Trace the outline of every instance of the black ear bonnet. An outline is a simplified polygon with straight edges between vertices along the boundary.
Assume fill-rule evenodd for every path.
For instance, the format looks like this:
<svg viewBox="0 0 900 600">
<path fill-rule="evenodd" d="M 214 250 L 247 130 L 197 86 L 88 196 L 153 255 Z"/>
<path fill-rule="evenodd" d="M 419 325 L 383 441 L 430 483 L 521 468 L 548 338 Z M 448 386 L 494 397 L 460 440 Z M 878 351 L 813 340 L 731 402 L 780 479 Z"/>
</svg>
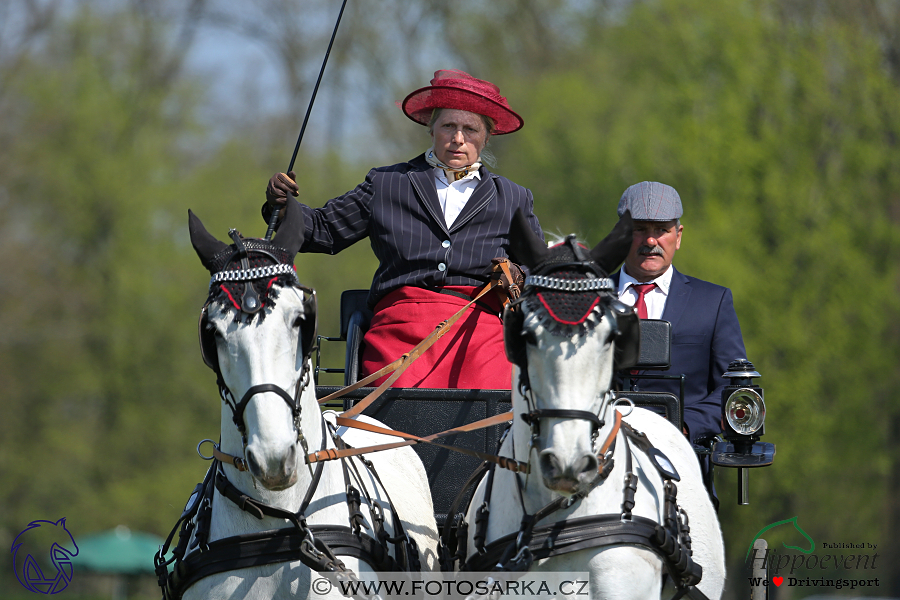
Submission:
<svg viewBox="0 0 900 600">
<path fill-rule="evenodd" d="M 235 321 L 245 320 L 249 324 L 257 315 L 261 322 L 273 308 L 281 286 L 299 287 L 304 294 L 305 325 L 302 329 L 301 349 L 304 357 L 309 355 L 315 347 L 317 336 L 316 326 L 317 310 L 315 291 L 299 285 L 293 265 L 293 255 L 287 250 L 261 239 L 245 239 L 234 229 L 229 232 L 235 243 L 226 247 L 204 264 L 212 274 L 208 298 L 200 315 L 199 332 L 202 357 L 206 365 L 218 373 L 218 364 L 215 339 L 209 330 L 207 308 L 212 304 L 218 304 L 226 310 L 235 309 Z"/>
<path fill-rule="evenodd" d="M 516 305 L 521 304 L 531 313 L 537 314 L 546 328 L 555 333 L 571 332 L 575 328 L 581 336 L 594 328 L 600 319 L 590 319 L 592 314 L 599 313 L 611 323 L 615 340 L 615 370 L 626 369 L 635 365 L 639 357 L 639 321 L 634 309 L 620 302 L 608 274 L 593 261 L 588 250 L 579 244 L 573 236 L 568 236 L 564 242 L 549 249 L 549 254 L 537 265 L 531 269 L 531 273 L 527 278 L 521 298 L 507 306 L 503 319 L 505 347 L 508 360 L 522 368 L 526 367 L 526 343 L 522 335 L 525 310 Z"/>
</svg>

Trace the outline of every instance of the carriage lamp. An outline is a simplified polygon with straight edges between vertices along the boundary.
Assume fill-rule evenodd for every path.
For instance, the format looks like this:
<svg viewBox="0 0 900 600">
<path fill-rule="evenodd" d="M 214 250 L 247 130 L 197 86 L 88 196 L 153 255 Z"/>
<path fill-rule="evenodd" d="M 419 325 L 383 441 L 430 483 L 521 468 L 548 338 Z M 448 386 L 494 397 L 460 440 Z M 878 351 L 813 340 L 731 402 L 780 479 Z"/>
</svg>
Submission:
<svg viewBox="0 0 900 600">
<path fill-rule="evenodd" d="M 751 436 L 763 429 L 765 418 L 765 405 L 761 394 L 752 388 L 741 388 L 728 395 L 724 407 L 725 419 L 729 427 L 737 433 L 746 436 Z"/>
<path fill-rule="evenodd" d="M 738 504 L 749 505 L 749 468 L 768 466 L 773 463 L 775 451 L 774 444 L 758 441 L 765 432 L 764 427 L 766 412 L 763 389 L 752 380 L 761 376 L 747 359 L 739 359 L 731 362 L 722 377 L 730 379 L 730 384 L 724 388 L 722 396 L 723 434 L 724 441 L 720 441 L 715 444 L 712 451 L 711 460 L 714 465 L 738 469 Z"/>
</svg>

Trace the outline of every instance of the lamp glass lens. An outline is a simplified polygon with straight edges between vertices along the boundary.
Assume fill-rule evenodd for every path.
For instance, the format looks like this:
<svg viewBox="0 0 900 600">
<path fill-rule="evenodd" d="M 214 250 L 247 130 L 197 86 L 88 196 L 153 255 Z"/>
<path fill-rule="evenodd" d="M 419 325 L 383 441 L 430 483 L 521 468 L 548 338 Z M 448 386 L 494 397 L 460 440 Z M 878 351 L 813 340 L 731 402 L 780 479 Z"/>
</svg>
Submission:
<svg viewBox="0 0 900 600">
<path fill-rule="evenodd" d="M 764 423 L 765 417 L 765 407 L 762 397 L 753 389 L 742 388 L 731 394 L 726 403 L 726 419 L 730 427 L 736 432 L 743 435 L 752 435 L 759 431 Z"/>
</svg>

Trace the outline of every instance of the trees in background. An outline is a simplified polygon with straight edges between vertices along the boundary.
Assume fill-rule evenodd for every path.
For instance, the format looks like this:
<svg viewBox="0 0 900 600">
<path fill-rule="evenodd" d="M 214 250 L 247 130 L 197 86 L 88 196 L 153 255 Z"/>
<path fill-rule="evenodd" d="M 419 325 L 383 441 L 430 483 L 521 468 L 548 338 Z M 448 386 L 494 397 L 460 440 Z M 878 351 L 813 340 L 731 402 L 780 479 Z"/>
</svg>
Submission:
<svg viewBox="0 0 900 600">
<path fill-rule="evenodd" d="M 471 54 L 479 72 L 501 72 L 509 64 L 522 70 L 504 90 L 526 120 L 525 129 L 502 142 L 500 172 L 535 191 L 535 210 L 547 230 L 576 231 L 596 241 L 613 225 L 618 198 L 627 186 L 645 179 L 666 182 L 680 191 L 685 208 L 683 245 L 674 262 L 682 271 L 732 288 L 749 355 L 763 376 L 770 411 L 766 438 L 779 446 L 775 465 L 751 476 L 751 508 L 734 506 L 735 473 L 719 469 L 723 524 L 733 568 L 739 566 L 754 534 L 767 524 L 795 515 L 816 540 L 870 541 L 897 550 L 896 480 L 898 403 L 896 366 L 900 363 L 897 243 L 900 221 L 900 91 L 891 46 L 895 41 L 897 10 L 888 7 L 876 29 L 871 4 L 861 3 L 855 12 L 842 5 L 770 2 L 673 0 L 635 3 L 612 16 L 602 5 L 565 31 L 574 44 L 533 44 L 554 32 L 547 3 L 528 3 L 529 9 L 491 19 L 480 13 L 458 27 L 466 46 L 490 50 Z M 493 30 L 489 24 L 518 22 L 535 36 L 529 42 L 510 28 Z M 779 532 L 769 542 L 780 547 Z"/>
<path fill-rule="evenodd" d="M 685 201 L 684 244 L 675 260 L 680 270 L 733 288 L 749 356 L 763 375 L 769 413 L 768 439 L 778 445 L 775 467 L 752 473 L 750 508 L 734 506 L 733 473 L 719 475 L 723 525 L 733 568 L 738 568 L 751 538 L 766 524 L 794 516 L 817 541 L 862 541 L 886 545 L 895 558 L 900 537 L 897 372 L 900 357 L 897 250 L 900 175 L 897 7 L 880 3 L 670 0 L 590 3 L 526 0 L 515 3 L 399 3 L 383 0 L 348 7 L 314 120 L 356 124 L 331 139 L 350 140 L 364 160 L 356 165 L 342 146 L 306 147 L 299 173 L 305 201 L 315 206 L 360 182 L 368 167 L 396 162 L 421 151 L 428 138 L 392 105 L 438 68 L 459 67 L 496 82 L 527 122 L 522 132 L 493 139 L 501 173 L 532 189 L 544 228 L 596 241 L 613 225 L 618 197 L 629 184 L 648 179 L 672 184 Z M 225 2 L 198 1 L 189 4 L 136 2 L 123 8 L 52 12 L 53 3 L 21 2 L 19 36 L 0 36 L 0 255 L 7 257 L 0 273 L 0 407 L 6 419 L 0 420 L 0 538 L 13 537 L 29 520 L 67 516 L 74 532 L 126 524 L 164 534 L 206 466 L 192 454 L 197 440 L 215 436 L 220 408 L 213 380 L 198 358 L 195 318 L 205 296 L 205 274 L 186 239 L 186 209 L 191 207 L 220 239 L 230 227 L 262 236 L 261 190 L 271 171 L 285 167 L 303 111 L 215 132 L 202 124 L 203 90 L 182 61 L 200 27 L 227 27 L 278 51 L 294 96 L 306 99 L 336 14 L 325 2 L 309 4 L 321 47 L 282 17 L 301 8 L 292 2 L 259 2 L 251 15 Z M 365 243 L 336 258 L 302 256 L 296 261 L 301 280 L 319 289 L 323 334 L 337 331 L 337 296 L 342 289 L 367 286 L 376 265 Z M 342 92 L 365 105 L 363 124 L 328 103 Z"/>
</svg>

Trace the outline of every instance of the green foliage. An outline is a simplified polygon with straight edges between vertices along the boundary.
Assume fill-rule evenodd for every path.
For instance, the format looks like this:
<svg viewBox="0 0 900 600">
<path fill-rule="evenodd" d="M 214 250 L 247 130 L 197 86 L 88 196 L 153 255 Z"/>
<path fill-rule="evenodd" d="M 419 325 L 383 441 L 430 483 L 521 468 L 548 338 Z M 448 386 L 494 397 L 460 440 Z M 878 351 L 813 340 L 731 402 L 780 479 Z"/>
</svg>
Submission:
<svg viewBox="0 0 900 600">
<path fill-rule="evenodd" d="M 86 10 L 49 33 L 47 45 L 7 76 L 3 109 L 17 118 L 3 121 L 4 151 L 0 153 L 2 234 L 0 244 L 8 266 L 3 272 L 0 317 L 5 334 L 0 349 L 0 411 L 0 482 L 0 540 L 10 541 L 30 520 L 66 517 L 74 536 L 123 524 L 165 536 L 207 466 L 193 451 L 199 439 L 218 438 L 220 407 L 214 376 L 200 361 L 196 329 L 209 275 L 200 265 L 187 238 L 187 208 L 193 209 L 220 240 L 233 227 L 260 237 L 266 228 L 259 211 L 264 183 L 273 169 L 257 161 L 268 154 L 250 146 L 252 138 L 237 137 L 203 156 L 194 149 L 205 134 L 195 119 L 197 90 L 174 81 L 165 86 L 159 76 L 164 61 L 164 36 L 131 14 L 99 15 Z M 352 260 L 321 274 L 313 259 L 298 260 L 299 277 L 322 289 L 321 316 L 325 333 L 337 333 L 337 298 L 344 287 L 368 287 L 373 265 L 358 276 Z M 365 170 L 345 175 L 346 167 L 328 157 L 300 157 L 299 165 L 322 178 L 302 177 L 305 193 L 314 198 L 342 193 L 365 175 Z M 371 265 L 373 260 L 363 254 L 357 262 Z"/>
<path fill-rule="evenodd" d="M 752 509 L 733 507 L 734 473 L 724 473 L 719 487 L 730 556 L 742 556 L 754 533 L 767 523 L 796 515 L 816 539 L 885 542 L 883 522 L 889 467 L 898 457 L 886 425 L 896 416 L 898 345 L 897 189 L 900 182 L 900 90 L 883 68 L 878 41 L 848 23 L 824 21 L 812 25 L 778 20 L 768 10 L 771 4 L 736 0 L 712 4 L 696 0 L 641 3 L 620 23 L 606 28 L 586 46 L 580 59 L 504 89 L 528 124 L 500 153 L 504 174 L 535 190 L 536 211 L 546 229 L 575 230 L 596 242 L 613 225 L 618 197 L 627 186 L 642 180 L 659 180 L 678 188 L 685 206 L 683 247 L 674 261 L 682 271 L 732 288 L 749 356 L 763 375 L 769 410 L 766 438 L 779 446 L 774 467 L 752 473 Z"/>
<path fill-rule="evenodd" d="M 775 466 L 751 473 L 751 508 L 734 506 L 735 473 L 719 470 L 720 512 L 732 567 L 738 567 L 754 534 L 769 523 L 793 517 L 815 540 L 893 543 L 900 522 L 890 496 L 899 486 L 897 383 L 900 358 L 897 250 L 900 177 L 900 90 L 885 61 L 884 40 L 849 17 L 831 19 L 783 9 L 776 0 L 663 0 L 627 3 L 528 2 L 511 4 L 463 2 L 451 11 L 436 5 L 434 15 L 471 73 L 495 81 L 527 123 L 522 132 L 492 140 L 502 174 L 534 190 L 537 214 L 547 232 L 576 233 L 595 243 L 613 226 L 618 197 L 627 186 L 642 180 L 658 180 L 678 188 L 684 203 L 684 243 L 675 260 L 682 271 L 732 288 L 749 356 L 763 376 L 769 414 L 766 439 L 778 445 Z M 0 252 L 6 259 L 0 274 L 0 411 L 0 542 L 9 541 L 31 520 L 66 517 L 74 536 L 120 524 L 165 535 L 206 466 L 192 451 L 199 439 L 217 436 L 220 407 L 212 375 L 199 360 L 195 324 L 208 275 L 196 259 L 187 236 L 186 209 L 191 208 L 220 240 L 232 226 L 253 237 L 265 231 L 259 212 L 264 181 L 285 163 L 287 152 L 241 130 L 218 144 L 198 122 L 199 88 L 185 85 L 167 51 L 164 29 L 145 15 L 80 11 L 16 59 L 0 65 Z M 299 279 L 319 290 L 320 334 L 337 334 L 340 291 L 368 287 L 376 261 L 364 242 L 335 257 L 299 256 Z M 327 151 L 301 156 L 297 164 L 303 200 L 314 207 L 353 187 L 370 167 L 409 157 L 383 157 L 356 166 Z M 341 365 L 344 348 L 325 343 L 325 365 Z M 775 530 L 769 544 L 793 543 Z"/>
</svg>

